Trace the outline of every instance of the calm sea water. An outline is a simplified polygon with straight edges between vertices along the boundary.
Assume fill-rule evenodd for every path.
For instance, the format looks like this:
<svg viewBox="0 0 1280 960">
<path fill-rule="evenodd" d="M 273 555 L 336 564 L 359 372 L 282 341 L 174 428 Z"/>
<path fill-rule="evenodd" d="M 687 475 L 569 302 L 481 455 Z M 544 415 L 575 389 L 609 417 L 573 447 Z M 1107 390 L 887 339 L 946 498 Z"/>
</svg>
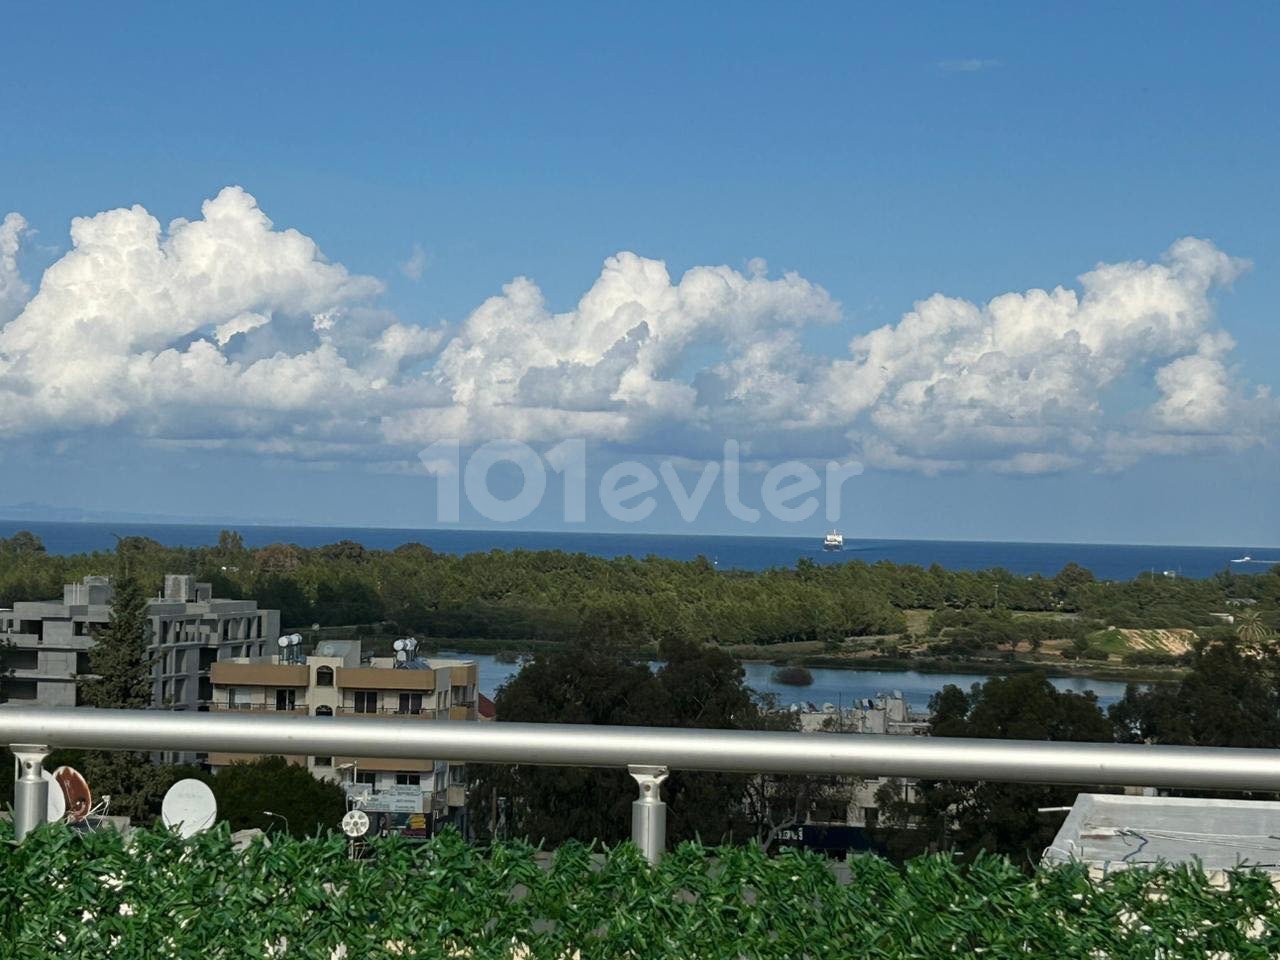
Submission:
<svg viewBox="0 0 1280 960">
<path fill-rule="evenodd" d="M 878 561 L 971 570 L 1001 567 L 1015 573 L 1052 575 L 1072 560 L 1106 579 L 1129 579 L 1144 571 L 1174 571 L 1185 577 L 1203 578 L 1229 567 L 1239 573 L 1258 573 L 1268 568 L 1264 560 L 1280 564 L 1280 551 L 1256 546 L 1229 547 L 847 539 L 844 552 L 826 553 L 820 549 L 820 534 L 811 538 L 739 537 L 562 532 L 383 529 L 377 528 L 237 526 L 247 545 L 256 547 L 280 541 L 310 548 L 349 538 L 373 549 L 392 549 L 408 542 L 420 542 L 443 553 L 460 554 L 493 550 L 531 550 L 554 549 L 603 556 L 658 556 L 686 561 L 703 555 L 723 569 L 755 570 L 792 566 L 803 557 L 824 564 L 851 560 Z M 37 522 L 0 520 L 0 537 L 25 529 L 40 535 L 51 553 L 64 554 L 113 549 L 116 536 L 146 536 L 168 546 L 205 546 L 214 544 L 222 527 L 169 524 Z M 1230 562 L 1245 555 L 1260 559 L 1250 563 Z"/>
<path fill-rule="evenodd" d="M 954 684 L 967 691 L 971 685 L 988 680 L 988 675 L 919 673 L 912 671 L 886 671 L 809 668 L 814 681 L 810 686 L 798 687 L 775 683 L 772 678 L 776 667 L 763 663 L 744 664 L 747 684 L 757 691 L 776 695 L 780 704 L 813 703 L 820 707 L 825 703 L 847 707 L 857 700 L 899 690 L 915 711 L 925 712 L 931 696 L 948 684 Z M 477 661 L 480 691 L 491 698 L 497 689 L 520 669 L 520 665 L 497 662 L 493 656 L 451 650 L 441 656 L 455 656 Z M 1120 699 L 1125 691 L 1125 683 L 1076 677 L 1057 677 L 1050 680 L 1058 689 L 1079 692 L 1092 690 L 1104 707 Z"/>
</svg>

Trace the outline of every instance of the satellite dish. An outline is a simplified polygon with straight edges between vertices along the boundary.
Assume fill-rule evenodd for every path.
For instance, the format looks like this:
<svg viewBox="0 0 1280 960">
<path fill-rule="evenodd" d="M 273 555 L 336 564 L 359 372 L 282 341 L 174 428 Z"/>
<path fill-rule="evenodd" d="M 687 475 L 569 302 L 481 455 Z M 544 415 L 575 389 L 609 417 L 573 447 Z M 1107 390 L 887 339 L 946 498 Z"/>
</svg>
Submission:
<svg viewBox="0 0 1280 960">
<path fill-rule="evenodd" d="M 358 810 L 351 810 L 344 815 L 341 822 L 341 829 L 349 838 L 356 839 L 365 835 L 370 827 L 370 819 L 364 811 Z"/>
<path fill-rule="evenodd" d="M 46 770 L 42 770 L 42 777 L 48 785 L 47 794 L 47 810 L 46 821 L 52 823 L 60 822 L 66 814 L 66 799 L 59 784 L 55 782 L 53 774 Z"/>
<path fill-rule="evenodd" d="M 281 636 L 278 640 L 278 646 L 285 649 L 289 644 L 289 637 L 285 636 Z"/>
<path fill-rule="evenodd" d="M 393 649 L 398 652 L 405 650 L 405 640 L 401 639 L 396 639 L 393 644 Z"/>
<path fill-rule="evenodd" d="M 303 639 L 301 635 L 296 633 L 291 636 L 291 643 L 296 646 L 300 644 Z"/>
<path fill-rule="evenodd" d="M 211 827 L 215 821 L 217 809 L 216 800 L 208 785 L 196 779 L 185 779 L 175 782 L 166 793 L 162 801 L 161 818 L 166 827 L 177 830 L 183 838 L 189 838 Z"/>
<path fill-rule="evenodd" d="M 66 818 L 68 822 L 76 823 L 84 821 L 92 808 L 92 793 L 84 777 L 74 768 L 67 766 L 60 766 L 53 773 L 53 777 L 60 787 L 64 798 Z"/>
</svg>

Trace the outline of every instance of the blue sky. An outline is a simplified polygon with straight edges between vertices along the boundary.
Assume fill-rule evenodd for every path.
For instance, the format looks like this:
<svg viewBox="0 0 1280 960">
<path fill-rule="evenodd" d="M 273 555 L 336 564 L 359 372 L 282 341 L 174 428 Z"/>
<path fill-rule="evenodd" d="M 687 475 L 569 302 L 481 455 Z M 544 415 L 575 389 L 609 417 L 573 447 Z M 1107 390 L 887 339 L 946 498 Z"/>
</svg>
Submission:
<svg viewBox="0 0 1280 960">
<path fill-rule="evenodd" d="M 523 440 L 540 451 L 579 435 L 590 443 L 589 488 L 618 459 L 673 460 L 687 478 L 731 436 L 747 446 L 747 489 L 782 459 L 862 461 L 839 524 L 848 535 L 1258 544 L 1280 542 L 1276 452 L 1280 277 L 1276 36 L 1280 15 L 1265 5 L 917 6 L 906 12 L 833 6 L 602 10 L 599 6 L 351 9 L 228 4 L 198 12 L 174 7 L 11 9 L 0 89 L 0 210 L 15 248 L 8 282 L 0 264 L 0 423 L 7 437 L 0 505 L 32 501 L 86 509 L 412 526 L 433 524 L 434 491 L 416 452 L 434 439 Z M 700 532 L 821 533 L 827 521 L 741 523 L 714 495 L 694 526 Z M 652 516 L 632 526 L 588 510 L 587 527 L 690 530 L 661 495 Z M 521 526 L 560 526 L 554 493 Z M 70 222 L 137 205 L 87 223 L 73 245 Z M 1061 287 L 1074 304 L 1028 293 Z"/>
</svg>

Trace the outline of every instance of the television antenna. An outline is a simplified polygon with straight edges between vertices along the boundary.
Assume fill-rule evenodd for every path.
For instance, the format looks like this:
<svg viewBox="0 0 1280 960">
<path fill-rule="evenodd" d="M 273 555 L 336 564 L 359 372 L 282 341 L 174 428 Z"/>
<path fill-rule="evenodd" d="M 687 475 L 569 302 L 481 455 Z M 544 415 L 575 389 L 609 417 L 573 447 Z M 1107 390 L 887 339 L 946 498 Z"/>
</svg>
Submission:
<svg viewBox="0 0 1280 960">
<path fill-rule="evenodd" d="M 217 810 L 216 800 L 209 786 L 202 781 L 188 778 L 178 781 L 171 786 L 163 798 L 161 812 L 162 821 L 169 829 L 176 829 L 183 838 L 189 838 L 210 828 L 215 822 Z"/>
<path fill-rule="evenodd" d="M 353 840 L 363 837 L 369 830 L 371 823 L 367 814 L 363 810 L 354 809 L 347 812 L 342 819 L 341 828 L 344 834 Z"/>
<path fill-rule="evenodd" d="M 93 796 L 87 781 L 78 771 L 69 766 L 61 766 L 54 770 L 53 777 L 61 789 L 64 799 L 66 820 L 70 823 L 81 823 L 88 817 L 93 807 Z"/>
</svg>

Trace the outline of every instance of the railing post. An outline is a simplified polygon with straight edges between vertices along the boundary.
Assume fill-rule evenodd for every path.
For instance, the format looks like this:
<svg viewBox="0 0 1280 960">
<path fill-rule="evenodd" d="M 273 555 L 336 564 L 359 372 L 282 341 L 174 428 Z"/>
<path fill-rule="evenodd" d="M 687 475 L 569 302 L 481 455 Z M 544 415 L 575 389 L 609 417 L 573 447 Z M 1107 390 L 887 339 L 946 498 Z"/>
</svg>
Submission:
<svg viewBox="0 0 1280 960">
<path fill-rule="evenodd" d="M 629 765 L 628 771 L 638 784 L 641 797 L 632 803 L 632 839 L 651 864 L 656 864 L 664 851 L 666 843 L 666 805 L 661 798 L 661 785 L 668 775 L 667 766 L 655 766 Z"/>
<path fill-rule="evenodd" d="M 18 763 L 20 775 L 15 782 L 13 819 L 16 841 L 22 841 L 27 834 L 46 822 L 48 805 L 48 783 L 43 777 L 43 761 L 49 752 L 49 747 L 41 745 L 16 744 L 10 747 Z"/>
</svg>

